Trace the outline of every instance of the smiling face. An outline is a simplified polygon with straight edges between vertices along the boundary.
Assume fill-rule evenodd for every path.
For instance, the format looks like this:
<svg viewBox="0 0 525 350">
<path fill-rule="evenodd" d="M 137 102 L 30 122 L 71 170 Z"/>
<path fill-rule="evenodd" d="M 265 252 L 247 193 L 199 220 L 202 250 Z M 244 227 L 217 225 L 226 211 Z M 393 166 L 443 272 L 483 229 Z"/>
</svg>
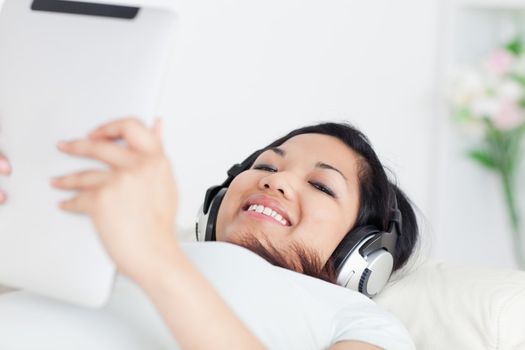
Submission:
<svg viewBox="0 0 525 350">
<path fill-rule="evenodd" d="M 216 233 L 217 240 L 240 244 L 245 238 L 254 237 L 264 245 L 266 240 L 282 252 L 292 252 L 292 247 L 297 244 L 306 249 L 315 251 L 324 265 L 342 239 L 354 225 L 359 210 L 359 184 L 358 180 L 359 156 L 343 142 L 334 137 L 321 134 L 301 134 L 291 138 L 278 147 L 264 152 L 255 161 L 251 168 L 238 175 L 231 183 L 220 206 L 217 220 Z"/>
</svg>

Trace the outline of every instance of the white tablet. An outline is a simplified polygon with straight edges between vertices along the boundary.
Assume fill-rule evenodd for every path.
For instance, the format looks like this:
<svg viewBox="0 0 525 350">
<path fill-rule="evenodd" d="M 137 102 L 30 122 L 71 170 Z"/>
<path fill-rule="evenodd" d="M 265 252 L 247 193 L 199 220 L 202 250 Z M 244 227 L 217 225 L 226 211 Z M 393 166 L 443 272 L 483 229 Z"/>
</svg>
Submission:
<svg viewBox="0 0 525 350">
<path fill-rule="evenodd" d="M 83 215 L 67 213 L 58 208 L 58 201 L 72 197 L 73 193 L 54 189 L 49 185 L 52 177 L 90 168 L 102 168 L 102 164 L 92 160 L 74 158 L 56 150 L 57 141 L 84 137 L 97 126 L 108 121 L 129 116 L 141 117 L 148 125 L 152 125 L 158 95 L 163 75 L 172 46 L 176 18 L 172 0 L 162 1 L 118 0 L 98 1 L 13 0 L 0 1 L 0 148 L 10 159 L 13 170 L 11 177 L 0 177 L 0 187 L 8 193 L 8 202 L 0 207 L 0 284 L 25 289 L 78 304 L 95 307 L 103 305 L 111 291 L 115 270 L 114 266 L 106 254 L 89 219 Z"/>
</svg>

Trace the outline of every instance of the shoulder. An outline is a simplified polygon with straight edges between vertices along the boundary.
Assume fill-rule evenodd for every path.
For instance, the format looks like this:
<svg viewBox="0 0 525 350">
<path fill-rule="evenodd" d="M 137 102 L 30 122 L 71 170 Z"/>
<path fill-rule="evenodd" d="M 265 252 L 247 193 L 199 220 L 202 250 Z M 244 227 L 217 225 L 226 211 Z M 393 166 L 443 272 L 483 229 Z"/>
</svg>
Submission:
<svg viewBox="0 0 525 350">
<path fill-rule="evenodd" d="M 331 326 L 329 319 L 324 311 L 316 306 L 317 302 L 311 299 L 309 295 L 287 274 L 288 270 L 277 268 L 256 254 L 242 247 L 222 242 L 202 242 L 183 246 L 185 252 L 211 283 L 226 302 L 252 332 L 258 336 L 269 348 L 290 349 L 312 349 L 327 348 Z M 313 311 L 320 310 L 320 314 Z"/>
<path fill-rule="evenodd" d="M 353 298 L 352 302 L 344 303 L 334 317 L 334 333 L 333 338 L 335 342 L 350 340 L 356 340 L 371 344 L 386 349 L 392 350 L 397 349 L 401 350 L 416 349 L 408 332 L 402 323 L 390 313 L 365 296 L 361 295 L 360 298 Z"/>
<path fill-rule="evenodd" d="M 372 300 L 358 292 L 314 278 L 289 271 L 291 279 L 300 284 L 305 291 L 311 294 L 312 298 L 317 299 L 316 303 L 311 303 L 327 312 L 332 324 L 331 344 L 350 341 L 362 342 L 386 349 L 401 349 L 406 350 L 415 348 L 408 332 L 402 323 L 390 313 Z"/>
</svg>

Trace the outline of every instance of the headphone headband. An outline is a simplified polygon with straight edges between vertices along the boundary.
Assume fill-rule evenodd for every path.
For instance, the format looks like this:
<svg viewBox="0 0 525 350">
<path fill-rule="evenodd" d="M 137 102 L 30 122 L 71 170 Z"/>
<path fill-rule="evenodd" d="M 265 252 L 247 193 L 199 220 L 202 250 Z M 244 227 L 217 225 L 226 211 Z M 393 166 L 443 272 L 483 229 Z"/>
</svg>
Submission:
<svg viewBox="0 0 525 350">
<path fill-rule="evenodd" d="M 394 188 L 392 188 L 391 192 L 393 200 L 392 208 L 391 208 L 389 221 L 387 227 L 387 231 L 382 232 L 382 234 L 372 240 L 370 240 L 360 248 L 360 253 L 363 255 L 367 255 L 376 250 L 383 248 L 385 249 L 393 255 L 394 255 L 395 250 L 398 236 L 402 233 L 402 216 L 401 212 L 398 207 L 397 198 Z"/>
</svg>

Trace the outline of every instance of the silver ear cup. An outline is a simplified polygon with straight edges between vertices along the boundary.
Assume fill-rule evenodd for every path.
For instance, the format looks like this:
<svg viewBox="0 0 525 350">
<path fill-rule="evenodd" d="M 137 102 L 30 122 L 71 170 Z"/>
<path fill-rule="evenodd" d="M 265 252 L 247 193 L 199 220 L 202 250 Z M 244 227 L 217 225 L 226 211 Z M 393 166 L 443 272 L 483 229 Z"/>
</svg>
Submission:
<svg viewBox="0 0 525 350">
<path fill-rule="evenodd" d="M 393 267 L 393 256 L 388 251 L 381 249 L 373 252 L 364 258 L 368 264 L 359 281 L 359 291 L 367 296 L 372 297 L 381 291 L 386 284 L 391 274 Z"/>
<path fill-rule="evenodd" d="M 367 296 L 372 297 L 378 293 L 384 286 L 387 282 L 391 274 L 393 266 L 393 256 L 387 250 L 383 249 L 376 250 L 364 256 L 360 253 L 361 248 L 368 242 L 376 238 L 378 234 L 374 234 L 363 239 L 354 247 L 341 264 L 338 270 L 337 277 L 337 284 L 362 293 Z"/>
<path fill-rule="evenodd" d="M 365 259 L 359 252 L 359 248 L 370 239 L 373 237 L 371 237 L 362 241 L 348 254 L 346 258 L 342 263 L 338 270 L 337 279 L 337 284 L 341 286 L 349 288 L 358 292 L 359 288 L 359 282 L 361 277 L 368 265 L 367 261 Z"/>
</svg>

